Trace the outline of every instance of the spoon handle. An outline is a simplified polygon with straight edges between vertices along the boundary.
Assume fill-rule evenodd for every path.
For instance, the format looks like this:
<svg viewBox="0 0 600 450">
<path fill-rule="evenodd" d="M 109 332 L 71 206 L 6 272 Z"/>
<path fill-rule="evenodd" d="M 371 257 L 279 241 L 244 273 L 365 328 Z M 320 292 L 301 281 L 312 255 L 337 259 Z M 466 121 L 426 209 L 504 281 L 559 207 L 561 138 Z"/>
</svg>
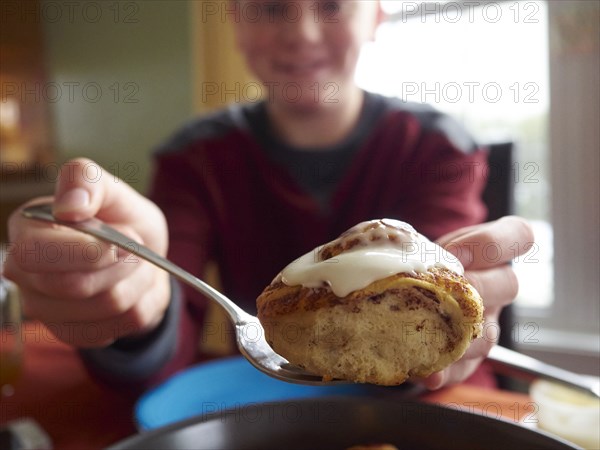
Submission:
<svg viewBox="0 0 600 450">
<path fill-rule="evenodd" d="M 210 299 L 217 302 L 226 312 L 235 324 L 244 324 L 247 320 L 248 314 L 229 299 L 203 281 L 139 243 L 126 236 L 98 219 L 93 218 L 78 222 L 71 222 L 58 220 L 52 215 L 52 203 L 44 203 L 25 208 L 22 212 L 24 217 L 49 222 L 68 227 L 93 236 L 106 242 L 111 243 L 163 269 L 187 284 L 200 291 Z"/>
<path fill-rule="evenodd" d="M 596 397 L 600 397 L 600 385 L 597 378 L 585 376 L 556 367 L 515 351 L 496 345 L 492 349 L 487 357 L 497 371 L 505 373 L 521 378 L 529 379 L 542 378 L 561 383 L 576 389 L 583 391 Z"/>
</svg>

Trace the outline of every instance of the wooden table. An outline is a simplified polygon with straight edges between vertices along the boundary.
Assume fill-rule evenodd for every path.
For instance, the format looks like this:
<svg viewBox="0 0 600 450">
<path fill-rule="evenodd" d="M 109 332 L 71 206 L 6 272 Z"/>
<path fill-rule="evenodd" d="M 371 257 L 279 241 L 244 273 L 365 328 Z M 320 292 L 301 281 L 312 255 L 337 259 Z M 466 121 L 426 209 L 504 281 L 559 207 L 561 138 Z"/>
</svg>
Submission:
<svg viewBox="0 0 600 450">
<path fill-rule="evenodd" d="M 24 364 L 21 377 L 14 387 L 14 395 L 1 399 L 0 412 L 0 423 L 27 417 L 35 419 L 49 435 L 56 449 L 101 449 L 137 432 L 133 417 L 133 406 L 136 400 L 135 395 L 101 386 L 91 379 L 80 362 L 74 349 L 54 339 L 47 329 L 38 323 L 26 323 L 23 330 L 24 345 Z M 531 420 L 532 404 L 528 396 L 516 393 L 484 388 L 463 384 L 424 394 L 421 400 L 470 411 L 477 410 L 490 417 L 501 416 L 509 420 Z"/>
<path fill-rule="evenodd" d="M 14 395 L 2 398 L 0 408 L 0 423 L 27 417 L 35 419 L 50 436 L 55 449 L 100 449 L 136 432 L 132 413 L 135 397 L 124 392 L 114 391 L 99 385 L 90 378 L 79 359 L 74 349 L 58 341 L 39 323 L 31 322 L 23 325 L 24 355 L 22 373 L 18 381 L 14 386 Z"/>
</svg>

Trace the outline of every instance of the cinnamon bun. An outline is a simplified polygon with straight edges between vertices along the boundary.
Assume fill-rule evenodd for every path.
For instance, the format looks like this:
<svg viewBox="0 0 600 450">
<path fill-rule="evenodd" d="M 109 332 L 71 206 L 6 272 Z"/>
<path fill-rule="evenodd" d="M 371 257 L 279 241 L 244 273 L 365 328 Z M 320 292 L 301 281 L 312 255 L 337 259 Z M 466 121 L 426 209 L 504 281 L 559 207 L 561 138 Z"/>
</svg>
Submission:
<svg viewBox="0 0 600 450">
<path fill-rule="evenodd" d="M 283 269 L 257 299 L 258 317 L 264 327 L 267 339 L 273 349 L 291 362 L 327 379 L 343 379 L 361 383 L 400 385 L 410 377 L 425 377 L 448 366 L 462 356 L 472 340 L 480 336 L 483 319 L 483 306 L 481 297 L 465 278 L 462 265 L 453 255 L 420 234 L 406 223 L 388 218 L 360 223 L 333 241 L 301 257 Z"/>
</svg>

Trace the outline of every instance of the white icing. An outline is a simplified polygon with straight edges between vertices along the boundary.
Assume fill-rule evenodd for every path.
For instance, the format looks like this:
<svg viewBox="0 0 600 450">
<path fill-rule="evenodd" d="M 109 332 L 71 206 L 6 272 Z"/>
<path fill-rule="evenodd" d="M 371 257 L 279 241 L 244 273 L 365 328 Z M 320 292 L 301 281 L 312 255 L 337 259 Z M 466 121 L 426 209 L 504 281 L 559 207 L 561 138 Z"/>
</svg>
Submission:
<svg viewBox="0 0 600 450">
<path fill-rule="evenodd" d="M 464 275 L 464 269 L 456 257 L 418 233 L 410 226 L 402 222 L 384 219 L 376 227 L 360 232 L 360 227 L 364 228 L 364 224 L 360 224 L 348 231 L 335 241 L 342 244 L 350 240 L 358 241 L 354 247 L 330 259 L 322 260 L 318 249 L 304 255 L 287 266 L 282 272 L 282 281 L 288 285 L 301 285 L 305 287 L 314 288 L 329 285 L 336 296 L 343 297 L 376 281 L 398 273 L 422 273 L 434 267 L 443 267 L 460 275 Z"/>
</svg>

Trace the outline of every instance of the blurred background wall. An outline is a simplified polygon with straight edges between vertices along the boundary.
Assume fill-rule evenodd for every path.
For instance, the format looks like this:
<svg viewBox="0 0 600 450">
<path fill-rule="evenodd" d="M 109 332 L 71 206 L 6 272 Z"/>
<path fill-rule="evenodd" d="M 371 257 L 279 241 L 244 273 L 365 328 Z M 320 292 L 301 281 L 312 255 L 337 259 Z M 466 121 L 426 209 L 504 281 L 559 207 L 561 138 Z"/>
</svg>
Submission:
<svg viewBox="0 0 600 450">
<path fill-rule="evenodd" d="M 45 56 L 48 78 L 62 88 L 62 99 L 50 104 L 56 136 L 56 151 L 59 161 L 85 154 L 141 190 L 147 185 L 149 164 L 148 151 L 192 115 L 189 13 L 187 2 L 143 2 L 95 2 L 98 7 L 85 8 L 79 3 L 72 23 L 43 21 Z"/>
<path fill-rule="evenodd" d="M 0 34 L 1 120 L 2 128 L 0 198 L 0 243 L 6 240 L 5 220 L 15 207 L 33 196 L 51 193 L 59 164 L 73 157 L 84 156 L 99 162 L 111 176 L 119 177 L 141 192 L 146 191 L 151 175 L 151 152 L 155 147 L 194 115 L 213 109 L 234 98 L 223 98 L 220 91 L 211 95 L 213 87 L 223 82 L 231 86 L 249 79 L 240 56 L 234 49 L 231 27 L 220 13 L 226 2 L 148 1 L 87 1 L 3 0 L 0 4 Z"/>
</svg>

